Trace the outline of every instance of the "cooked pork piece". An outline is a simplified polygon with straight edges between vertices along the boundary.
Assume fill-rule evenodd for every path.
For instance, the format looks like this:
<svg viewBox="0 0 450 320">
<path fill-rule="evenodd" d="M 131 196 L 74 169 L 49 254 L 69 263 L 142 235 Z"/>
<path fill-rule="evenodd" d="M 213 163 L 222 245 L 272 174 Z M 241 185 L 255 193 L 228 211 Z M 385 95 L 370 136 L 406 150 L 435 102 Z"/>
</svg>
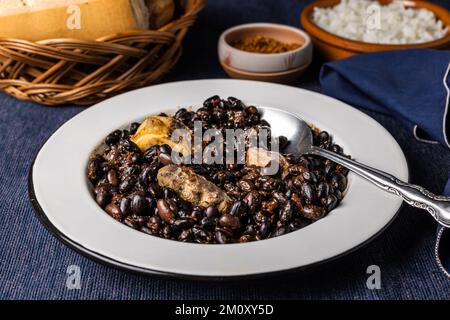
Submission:
<svg viewBox="0 0 450 320">
<path fill-rule="evenodd" d="M 246 155 L 246 165 L 250 166 L 254 166 L 267 169 L 271 165 L 271 161 L 278 162 L 279 166 L 280 166 L 281 174 L 283 178 L 287 175 L 289 164 L 284 156 L 279 153 L 255 147 L 252 147 L 247 150 Z"/>
<path fill-rule="evenodd" d="M 232 201 L 230 197 L 226 193 L 211 182 L 193 172 L 192 170 L 186 167 L 181 167 L 174 165 L 167 165 L 158 170 L 157 180 L 160 186 L 169 188 L 173 190 L 184 200 L 189 202 L 195 206 L 206 208 L 213 205 L 217 206 L 219 211 L 223 213 L 228 209 Z"/>
</svg>

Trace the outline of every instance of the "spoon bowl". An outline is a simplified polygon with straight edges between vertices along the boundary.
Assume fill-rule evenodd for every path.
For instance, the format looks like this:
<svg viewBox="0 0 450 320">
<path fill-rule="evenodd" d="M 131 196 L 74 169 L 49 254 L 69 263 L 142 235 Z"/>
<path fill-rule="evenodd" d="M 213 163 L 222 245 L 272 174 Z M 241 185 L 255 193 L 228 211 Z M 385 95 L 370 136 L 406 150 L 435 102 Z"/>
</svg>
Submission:
<svg viewBox="0 0 450 320">
<path fill-rule="evenodd" d="M 434 217 L 437 222 L 446 227 L 450 227 L 450 197 L 436 195 L 420 186 L 407 183 L 390 174 L 368 166 L 329 150 L 320 148 L 313 145 L 313 139 L 312 130 L 304 120 L 294 114 L 276 109 L 260 107 L 263 119 L 271 123 L 271 132 L 273 136 L 285 136 L 289 142 L 283 152 L 298 155 L 309 154 L 323 157 L 341 165 L 384 190 L 402 198 L 407 204 L 427 211 Z"/>
</svg>

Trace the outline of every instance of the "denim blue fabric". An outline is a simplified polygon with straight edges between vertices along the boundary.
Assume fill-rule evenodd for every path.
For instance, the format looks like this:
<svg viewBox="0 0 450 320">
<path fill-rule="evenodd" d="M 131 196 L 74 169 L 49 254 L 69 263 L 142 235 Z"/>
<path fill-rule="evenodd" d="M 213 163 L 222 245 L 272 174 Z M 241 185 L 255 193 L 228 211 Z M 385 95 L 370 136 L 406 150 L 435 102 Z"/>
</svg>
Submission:
<svg viewBox="0 0 450 320">
<path fill-rule="evenodd" d="M 450 115 L 447 111 L 450 92 L 448 92 L 450 63 L 450 51 L 443 51 L 427 49 L 414 49 L 410 50 L 392 51 L 364 54 L 325 64 L 321 70 L 320 79 L 322 91 L 326 94 L 355 105 L 375 111 L 392 115 L 404 123 L 411 132 L 416 127 L 428 137 L 450 148 L 450 123 L 444 129 L 444 124 L 450 122 Z"/>
<path fill-rule="evenodd" d="M 0 210 L 1 217 L 0 238 L 0 298 L 7 299 L 366 299 L 448 299 L 450 295 L 450 282 L 441 271 L 434 259 L 435 223 L 428 214 L 406 206 L 400 211 L 398 217 L 381 235 L 365 246 L 335 261 L 306 270 L 284 275 L 247 281 L 218 282 L 184 281 L 132 274 L 98 264 L 69 249 L 52 236 L 38 221 L 28 200 L 27 189 L 27 174 L 33 158 L 47 138 L 61 125 L 84 108 L 78 107 L 67 107 L 49 108 L 17 100 L 5 95 L 0 95 Z M 239 23 L 260 21 L 279 22 L 298 26 L 300 9 L 309 1 L 291 0 L 246 0 L 210 0 L 206 9 L 201 13 L 199 23 L 189 32 L 181 61 L 164 81 L 170 81 L 205 78 L 225 78 L 226 74 L 221 69 L 216 57 L 216 42 L 220 33 L 226 28 Z M 398 141 L 409 162 L 412 182 L 422 185 L 435 193 L 442 192 L 450 171 L 450 152 L 440 145 L 423 144 L 415 140 L 409 131 L 399 125 L 399 121 L 386 115 L 365 111 L 383 125 Z M 318 74 L 321 64 L 318 60 L 296 86 L 319 91 Z M 381 290 L 369 290 L 365 284 L 369 275 L 365 272 L 370 265 L 378 265 L 381 270 Z M 67 268 L 72 265 L 79 266 L 81 271 L 81 290 L 66 288 Z M 448 1 L 442 0 L 440 4 L 445 5 Z"/>
</svg>

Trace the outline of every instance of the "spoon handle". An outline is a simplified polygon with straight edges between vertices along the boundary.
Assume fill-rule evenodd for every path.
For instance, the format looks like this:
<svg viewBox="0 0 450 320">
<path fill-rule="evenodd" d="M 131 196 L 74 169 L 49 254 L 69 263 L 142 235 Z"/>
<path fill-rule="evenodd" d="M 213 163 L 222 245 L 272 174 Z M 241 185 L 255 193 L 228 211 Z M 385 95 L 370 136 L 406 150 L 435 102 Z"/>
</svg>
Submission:
<svg viewBox="0 0 450 320">
<path fill-rule="evenodd" d="M 350 159 L 346 157 L 324 149 L 316 147 L 312 147 L 309 154 L 321 156 L 343 166 L 374 184 L 384 190 L 394 194 L 402 198 L 408 204 L 415 207 L 426 210 L 436 219 L 436 221 L 445 227 L 450 227 L 450 197 L 436 195 L 420 186 L 407 183 L 399 179 L 392 175 Z"/>
</svg>

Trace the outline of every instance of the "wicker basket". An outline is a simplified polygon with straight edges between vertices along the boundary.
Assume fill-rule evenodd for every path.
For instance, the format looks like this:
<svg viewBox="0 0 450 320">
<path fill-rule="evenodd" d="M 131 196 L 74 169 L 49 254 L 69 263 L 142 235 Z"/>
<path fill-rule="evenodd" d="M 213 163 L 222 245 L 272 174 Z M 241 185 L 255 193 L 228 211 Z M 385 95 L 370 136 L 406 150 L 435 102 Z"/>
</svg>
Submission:
<svg viewBox="0 0 450 320">
<path fill-rule="evenodd" d="M 181 43 L 188 29 L 195 21 L 198 13 L 204 6 L 206 0 L 186 0 L 182 15 L 158 30 L 144 30 L 134 31 L 103 37 L 95 41 L 90 41 L 70 39 L 57 39 L 34 42 L 14 39 L 0 39 L 0 90 L 5 92 L 19 99 L 32 101 L 49 106 L 55 106 L 65 104 L 90 105 L 99 101 L 127 90 L 145 86 L 156 82 L 174 66 L 181 54 Z"/>
</svg>

